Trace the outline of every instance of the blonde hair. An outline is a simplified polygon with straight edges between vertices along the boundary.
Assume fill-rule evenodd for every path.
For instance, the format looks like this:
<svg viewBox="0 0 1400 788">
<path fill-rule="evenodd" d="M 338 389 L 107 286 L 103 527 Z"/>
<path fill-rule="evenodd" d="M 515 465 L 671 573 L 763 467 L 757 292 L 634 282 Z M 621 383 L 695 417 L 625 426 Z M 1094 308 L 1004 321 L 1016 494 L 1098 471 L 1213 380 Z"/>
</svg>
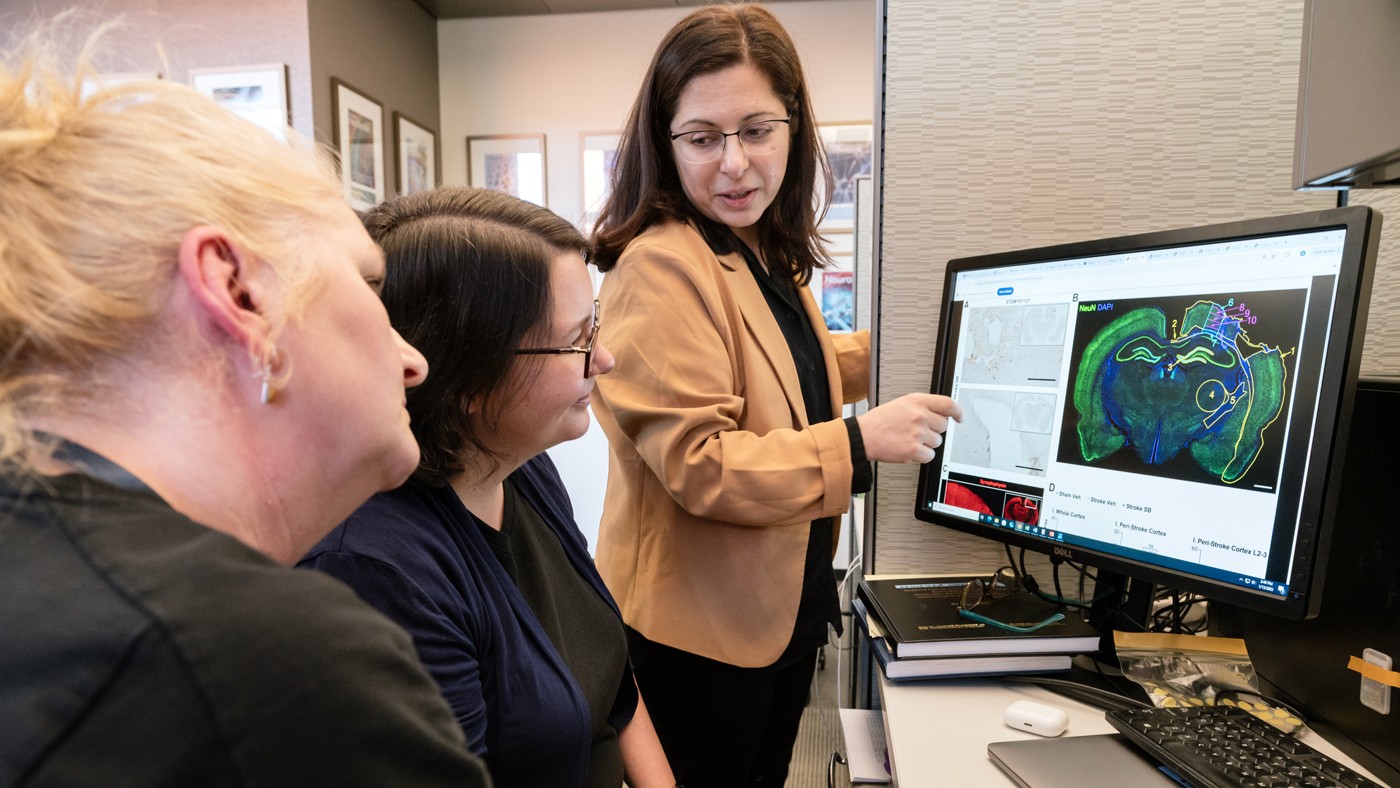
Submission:
<svg viewBox="0 0 1400 788">
<path fill-rule="evenodd" d="M 242 253 L 266 262 L 283 282 L 289 299 L 281 315 L 269 315 L 275 333 L 304 300 L 315 275 L 308 265 L 308 225 L 330 214 L 339 189 L 332 165 L 308 143 L 289 145 L 225 110 L 187 86 L 156 80 L 101 87 L 84 97 L 84 80 L 96 78 L 89 64 L 108 25 L 84 39 L 74 67 L 62 68 L 60 28 L 70 21 L 60 17 L 37 28 L 0 60 L 0 462 L 22 460 L 35 443 L 24 417 L 55 407 L 81 407 L 81 395 L 101 395 L 100 372 L 115 360 L 150 351 L 177 270 L 180 241 L 189 229 L 206 224 L 223 230 Z"/>
</svg>

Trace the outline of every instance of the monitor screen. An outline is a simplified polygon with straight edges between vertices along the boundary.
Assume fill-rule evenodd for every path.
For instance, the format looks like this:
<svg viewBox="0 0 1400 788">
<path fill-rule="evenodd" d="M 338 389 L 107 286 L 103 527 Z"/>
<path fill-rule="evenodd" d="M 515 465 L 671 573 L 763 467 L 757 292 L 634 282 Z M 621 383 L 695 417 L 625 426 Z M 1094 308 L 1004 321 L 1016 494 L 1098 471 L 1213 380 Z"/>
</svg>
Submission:
<svg viewBox="0 0 1400 788">
<path fill-rule="evenodd" d="M 1368 208 L 1355 207 L 952 260 L 947 268 L 932 392 L 953 396 L 965 411 L 920 477 L 916 514 L 920 519 L 1218 599 L 1295 618 L 1315 614 L 1336 489 L 1336 471 L 1358 367 L 1380 216 Z"/>
</svg>

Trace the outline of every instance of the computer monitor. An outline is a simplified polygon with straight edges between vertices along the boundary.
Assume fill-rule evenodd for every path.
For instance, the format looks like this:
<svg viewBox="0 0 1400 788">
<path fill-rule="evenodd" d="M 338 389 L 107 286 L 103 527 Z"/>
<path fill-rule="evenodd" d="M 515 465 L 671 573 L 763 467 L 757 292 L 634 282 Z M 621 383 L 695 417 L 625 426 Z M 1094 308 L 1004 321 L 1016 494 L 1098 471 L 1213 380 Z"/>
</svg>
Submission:
<svg viewBox="0 0 1400 788">
<path fill-rule="evenodd" d="M 915 513 L 919 519 L 1171 588 L 1298 620 L 1317 612 L 1362 341 L 1381 216 L 1367 207 L 1345 208 L 957 259 L 948 263 L 931 391 L 954 397 L 965 411 L 921 474 Z"/>
</svg>

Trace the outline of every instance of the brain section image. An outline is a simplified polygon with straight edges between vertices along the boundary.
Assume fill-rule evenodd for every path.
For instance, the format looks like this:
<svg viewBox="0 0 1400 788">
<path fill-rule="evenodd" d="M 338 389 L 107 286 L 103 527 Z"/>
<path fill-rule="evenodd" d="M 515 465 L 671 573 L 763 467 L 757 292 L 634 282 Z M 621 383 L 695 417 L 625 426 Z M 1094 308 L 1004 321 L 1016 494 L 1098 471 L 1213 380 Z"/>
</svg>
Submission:
<svg viewBox="0 0 1400 788">
<path fill-rule="evenodd" d="M 1276 316 L 1303 314 L 1303 290 L 1081 304 L 1072 365 L 1068 421 L 1077 427 L 1061 436 L 1060 461 L 1151 472 L 1188 480 L 1235 484 L 1247 478 L 1267 488 L 1276 480 L 1282 434 L 1278 421 L 1288 399 L 1301 328 L 1293 316 L 1283 325 Z"/>
</svg>

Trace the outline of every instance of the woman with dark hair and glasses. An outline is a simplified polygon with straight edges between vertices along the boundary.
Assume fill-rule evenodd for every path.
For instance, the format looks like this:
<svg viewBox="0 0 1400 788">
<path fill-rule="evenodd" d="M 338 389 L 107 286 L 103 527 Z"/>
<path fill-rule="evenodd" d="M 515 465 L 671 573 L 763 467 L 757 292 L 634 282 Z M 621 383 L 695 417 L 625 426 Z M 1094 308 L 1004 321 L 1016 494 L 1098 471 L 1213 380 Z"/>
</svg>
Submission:
<svg viewBox="0 0 1400 788">
<path fill-rule="evenodd" d="M 592 563 L 559 476 L 545 450 L 585 433 L 594 378 L 611 370 L 614 358 L 597 340 L 599 314 L 585 260 L 588 244 L 574 227 L 548 210 L 497 192 L 480 189 L 444 188 L 383 203 L 366 214 L 364 224 L 386 255 L 383 298 L 394 328 L 419 347 L 438 374 L 408 394 L 407 406 L 423 457 L 408 485 L 371 499 L 308 554 L 300 564 L 333 574 L 410 632 L 424 664 L 437 681 L 475 751 L 485 759 L 498 786 L 621 786 L 672 786 L 674 782 L 629 668 L 626 639 L 619 612 Z"/>
<path fill-rule="evenodd" d="M 594 233 L 598 265 L 604 272 L 602 337 L 617 357 L 617 369 L 598 384 L 595 412 L 610 442 L 609 476 L 597 554 L 599 569 L 622 606 L 635 670 L 672 767 L 686 786 L 783 785 L 819 647 L 840 621 L 832 561 L 837 535 L 834 523 L 871 479 L 868 461 L 927 462 L 957 407 L 949 398 L 909 394 L 843 422 L 839 408 L 866 395 L 869 372 L 869 333 L 830 336 L 806 283 L 827 262 L 814 205 L 819 184 L 832 193 L 808 92 L 793 43 L 772 14 L 759 5 L 715 5 L 696 10 L 670 30 L 656 52 L 622 135 L 611 192 Z"/>
</svg>

